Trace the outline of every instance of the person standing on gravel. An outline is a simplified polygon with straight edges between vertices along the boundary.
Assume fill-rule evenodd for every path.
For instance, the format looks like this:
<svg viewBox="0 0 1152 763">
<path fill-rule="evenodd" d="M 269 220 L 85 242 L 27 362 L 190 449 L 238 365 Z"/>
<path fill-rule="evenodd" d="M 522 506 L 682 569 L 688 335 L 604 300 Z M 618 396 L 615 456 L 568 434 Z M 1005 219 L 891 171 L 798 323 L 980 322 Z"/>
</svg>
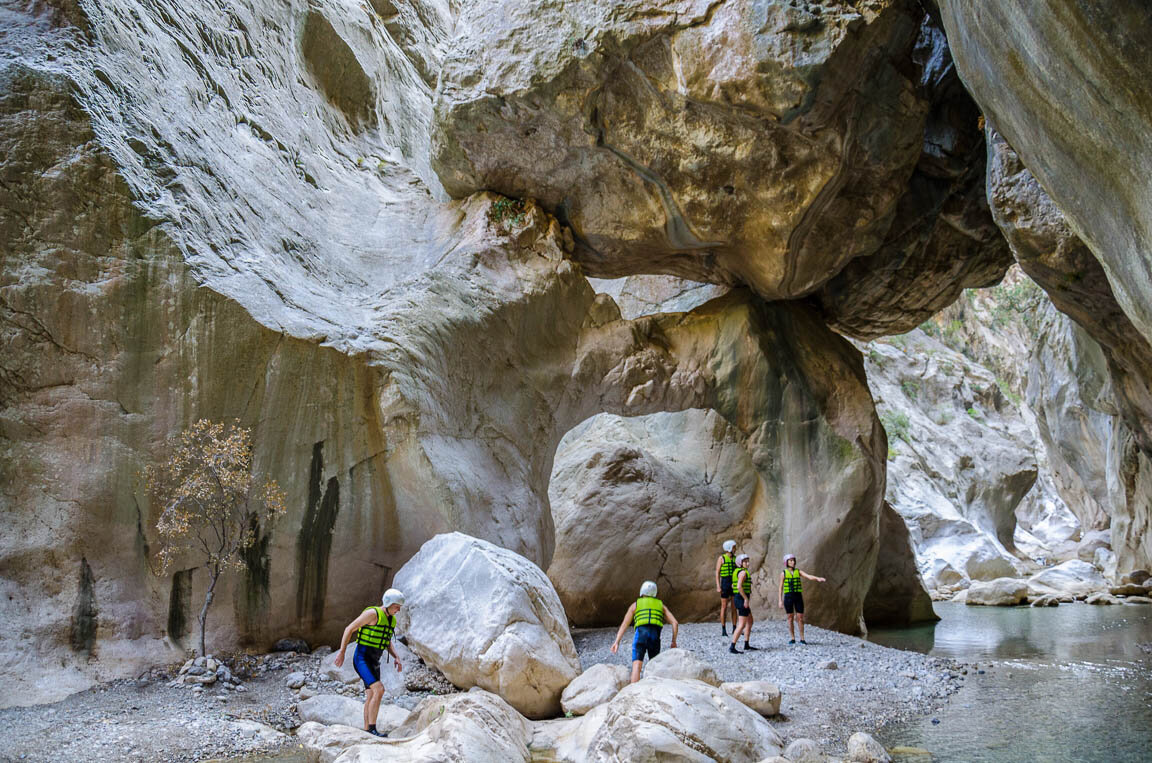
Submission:
<svg viewBox="0 0 1152 763">
<path fill-rule="evenodd" d="M 353 639 L 357 645 L 353 657 L 353 666 L 367 688 L 363 714 L 365 730 L 372 735 L 383 737 L 388 735 L 377 730 L 376 719 L 384 692 L 384 687 L 380 679 L 381 671 L 380 663 L 384 650 L 389 651 L 397 671 L 402 670 L 401 662 L 391 642 L 395 629 L 395 616 L 404 603 L 404 594 L 393 587 L 384 593 L 381 607 L 368 606 L 360 616 L 346 627 L 343 633 L 338 654 L 335 659 L 335 667 L 343 666 L 347 644 Z"/>
<path fill-rule="evenodd" d="M 733 632 L 729 652 L 735 654 L 742 653 L 735 648 L 740 635 L 744 634 L 744 651 L 755 651 L 759 649 L 749 644 L 750 633 L 754 619 L 750 607 L 750 599 L 752 587 L 748 566 L 750 557 L 746 554 L 740 554 L 735 559 L 735 567 L 731 577 L 734 596 L 734 607 L 738 616 L 738 622 Z"/>
<path fill-rule="evenodd" d="M 825 578 L 811 575 L 797 568 L 795 555 L 787 554 L 784 558 L 785 568 L 780 577 L 778 606 L 786 611 L 790 637 L 789 644 L 795 644 L 795 622 L 799 623 L 799 635 L 801 644 L 806 644 L 804 633 L 804 604 L 802 594 L 802 578 L 817 582 L 826 582 Z"/>
<path fill-rule="evenodd" d="M 677 648 L 678 621 L 657 596 L 657 585 L 651 581 L 645 581 L 641 587 L 639 599 L 628 608 L 615 640 L 610 649 L 612 655 L 616 653 L 630 622 L 635 626 L 635 633 L 632 656 L 631 683 L 639 681 L 645 653 L 649 659 L 657 656 L 661 649 L 661 631 L 665 622 L 671 623 L 673 629 L 672 633 L 671 648 Z"/>
<path fill-rule="evenodd" d="M 718 558 L 716 564 L 716 581 L 717 591 L 720 595 L 720 622 L 722 626 L 722 635 L 727 637 L 726 616 L 733 594 L 732 583 L 732 573 L 735 568 L 733 553 L 736 544 L 734 540 L 726 540 L 723 545 L 723 552 Z M 734 631 L 737 624 L 737 614 L 735 607 L 731 608 Z"/>
</svg>

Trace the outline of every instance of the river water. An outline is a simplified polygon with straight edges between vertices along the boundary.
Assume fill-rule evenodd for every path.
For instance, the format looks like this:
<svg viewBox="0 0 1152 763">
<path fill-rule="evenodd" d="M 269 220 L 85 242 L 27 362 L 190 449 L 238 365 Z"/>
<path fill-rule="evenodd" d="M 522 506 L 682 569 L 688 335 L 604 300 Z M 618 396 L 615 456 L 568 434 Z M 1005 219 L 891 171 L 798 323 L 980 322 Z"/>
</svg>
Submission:
<svg viewBox="0 0 1152 763">
<path fill-rule="evenodd" d="M 907 748 L 895 761 L 955 763 L 1077 762 L 1142 763 L 1152 762 L 1152 653 L 1152 605 L 1097 606 L 1070 604 L 1052 608 L 1004 607 L 969 607 L 963 604 L 935 603 L 936 613 L 943 619 L 934 626 L 872 631 L 868 639 L 883 645 L 976 663 L 984 674 L 970 669 L 963 688 L 935 715 L 883 728 L 876 736 L 888 748 Z"/>
</svg>

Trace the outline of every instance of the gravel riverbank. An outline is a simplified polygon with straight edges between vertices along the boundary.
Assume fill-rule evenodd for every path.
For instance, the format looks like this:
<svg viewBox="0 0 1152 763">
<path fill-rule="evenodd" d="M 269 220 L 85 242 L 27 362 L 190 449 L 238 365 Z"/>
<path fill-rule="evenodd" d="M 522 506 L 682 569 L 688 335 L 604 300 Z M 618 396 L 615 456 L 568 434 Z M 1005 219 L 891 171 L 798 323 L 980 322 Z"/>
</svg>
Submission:
<svg viewBox="0 0 1152 763">
<path fill-rule="evenodd" d="M 296 746 L 291 731 L 301 723 L 295 708 L 302 695 L 286 686 L 286 678 L 295 671 L 305 674 L 304 693 L 339 693 L 360 699 L 362 689 L 323 678 L 319 667 L 326 648 L 312 654 L 280 653 L 259 657 L 241 656 L 229 662 L 244 687 L 238 692 L 209 687 L 199 691 L 170 684 L 180 665 L 156 670 L 140 679 L 109 682 L 49 705 L 0 710 L 0 761 L 143 760 L 177 763 L 256 756 L 271 753 L 288 760 Z M 848 737 L 855 731 L 873 732 L 884 724 L 934 712 L 976 666 L 883 647 L 827 630 L 807 627 L 808 645 L 787 645 L 786 624 L 775 621 L 757 625 L 751 642 L 761 650 L 733 656 L 715 624 L 684 624 L 680 631 L 679 645 L 711 663 L 725 681 L 767 680 L 777 684 L 783 693 L 780 715 L 769 720 L 785 740 L 806 737 L 817 741 L 830 753 L 843 752 Z M 609 652 L 615 629 L 578 629 L 573 635 L 584 669 L 598 663 L 630 664 L 630 635 L 617 656 Z M 406 694 L 388 696 L 385 701 L 411 708 L 430 693 L 451 690 L 448 684 L 404 649 Z M 665 629 L 664 646 L 669 648 L 671 631 Z"/>
<path fill-rule="evenodd" d="M 934 712 L 964 683 L 966 673 L 976 669 L 971 665 L 876 645 L 861 639 L 806 625 L 807 645 L 788 645 L 787 626 L 782 620 L 755 624 L 751 643 L 760 650 L 737 655 L 727 653 L 729 638 L 722 637 L 717 623 L 681 625 L 678 646 L 691 651 L 714 666 L 722 681 L 768 680 L 782 689 L 781 715 L 768 720 L 786 740 L 805 737 L 818 741 L 829 752 L 844 752 L 848 736 L 857 731 L 873 732 L 884 724 Z M 609 651 L 616 629 L 578 629 L 573 635 L 584 669 L 598 663 L 631 664 L 631 631 L 616 656 Z M 670 647 L 670 628 L 664 628 L 663 648 Z"/>
</svg>

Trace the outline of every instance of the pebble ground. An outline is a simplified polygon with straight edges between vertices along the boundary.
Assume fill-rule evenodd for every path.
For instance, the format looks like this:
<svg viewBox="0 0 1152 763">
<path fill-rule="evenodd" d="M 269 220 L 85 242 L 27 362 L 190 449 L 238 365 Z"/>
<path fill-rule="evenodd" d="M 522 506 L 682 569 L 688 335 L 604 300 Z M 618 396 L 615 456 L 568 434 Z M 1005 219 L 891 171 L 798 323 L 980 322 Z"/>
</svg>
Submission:
<svg viewBox="0 0 1152 763">
<path fill-rule="evenodd" d="M 778 620 L 755 624 L 751 641 L 760 650 L 734 655 L 727 652 L 730 639 L 721 636 L 719 624 L 681 624 L 678 645 L 710 663 L 723 681 L 767 680 L 782 689 L 781 715 L 768 719 L 786 741 L 803 737 L 818 741 L 828 753 L 843 753 L 849 736 L 856 731 L 872 732 L 887 723 L 929 713 L 943 705 L 976 666 L 876 645 L 861 639 L 810 626 L 806 626 L 807 645 L 788 645 L 787 624 Z M 598 662 L 631 665 L 631 630 L 615 656 L 609 651 L 616 629 L 583 629 L 572 634 L 585 669 Z M 664 627 L 663 648 L 670 648 L 671 631 Z"/>
</svg>

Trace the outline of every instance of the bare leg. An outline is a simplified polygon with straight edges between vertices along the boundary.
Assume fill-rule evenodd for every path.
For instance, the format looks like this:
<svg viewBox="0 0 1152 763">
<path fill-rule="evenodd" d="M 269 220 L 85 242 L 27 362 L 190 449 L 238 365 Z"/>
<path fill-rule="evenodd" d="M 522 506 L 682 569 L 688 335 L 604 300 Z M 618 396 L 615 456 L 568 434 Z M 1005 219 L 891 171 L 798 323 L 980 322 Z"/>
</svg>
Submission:
<svg viewBox="0 0 1152 763">
<path fill-rule="evenodd" d="M 632 683 L 637 683 L 640 679 L 642 664 L 642 660 L 633 660 L 630 681 Z"/>
<path fill-rule="evenodd" d="M 365 729 L 367 730 L 368 726 L 375 724 L 382 698 L 384 694 L 384 688 L 381 682 L 375 682 L 369 689 L 369 696 L 365 706 L 365 714 L 366 720 Z"/>
<path fill-rule="evenodd" d="M 726 617 L 728 605 L 728 599 L 721 598 L 720 622 L 723 628 L 726 628 Z"/>
<path fill-rule="evenodd" d="M 795 639 L 795 632 L 794 619 L 795 615 L 792 613 L 788 613 L 787 617 L 789 632 L 790 639 Z"/>
<path fill-rule="evenodd" d="M 798 620 L 799 628 L 800 639 L 802 642 L 805 638 L 804 631 L 804 615 L 797 612 L 796 619 Z"/>
<path fill-rule="evenodd" d="M 754 624 L 754 616 L 750 614 L 745 620 L 744 637 L 746 645 L 750 638 L 753 622 Z"/>
<path fill-rule="evenodd" d="M 735 605 L 734 600 L 730 604 L 730 608 L 732 619 L 732 624 L 734 630 L 737 627 L 738 621 L 738 616 Z"/>
</svg>

